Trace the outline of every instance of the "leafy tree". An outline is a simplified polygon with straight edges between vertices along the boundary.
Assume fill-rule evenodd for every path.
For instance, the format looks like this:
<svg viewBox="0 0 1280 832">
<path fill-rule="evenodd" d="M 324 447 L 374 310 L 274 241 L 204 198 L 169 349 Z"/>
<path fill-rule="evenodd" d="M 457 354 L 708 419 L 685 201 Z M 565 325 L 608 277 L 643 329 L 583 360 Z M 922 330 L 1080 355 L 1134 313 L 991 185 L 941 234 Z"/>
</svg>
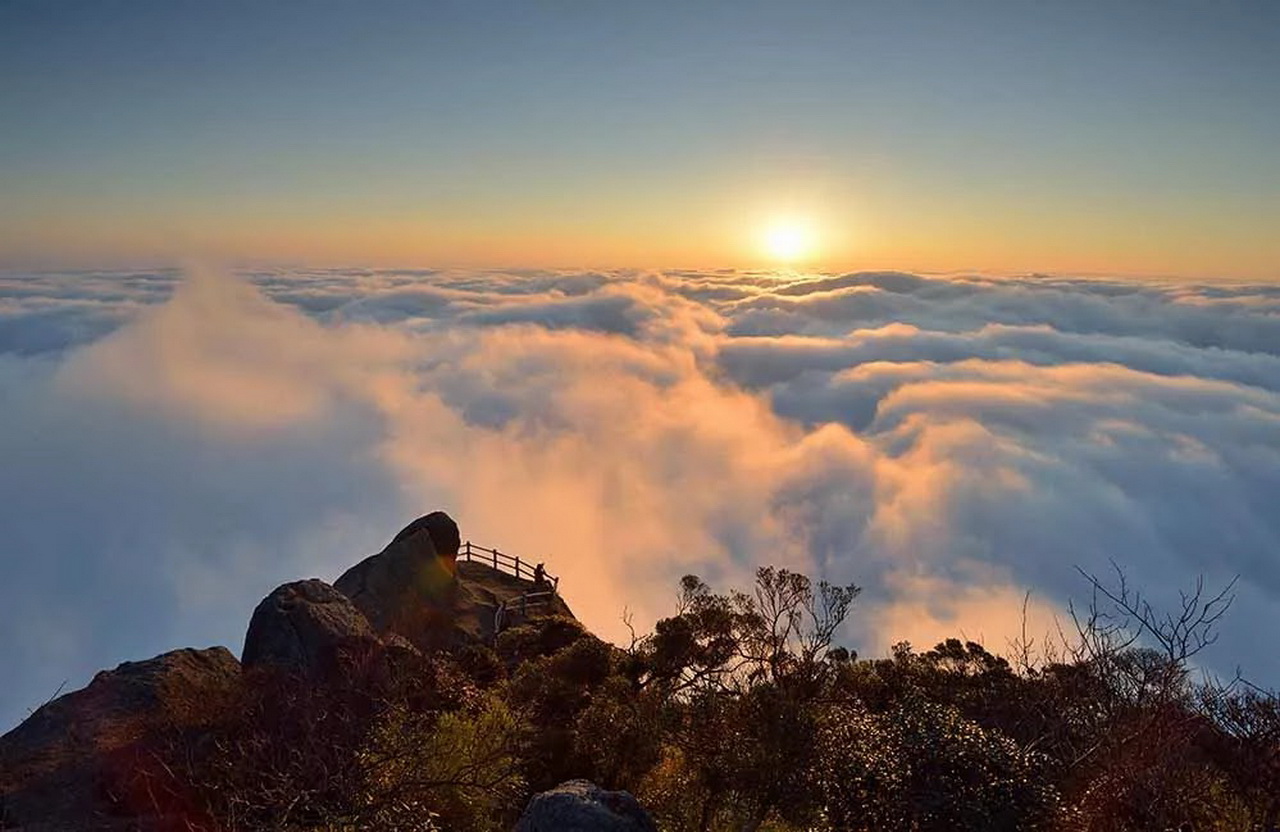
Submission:
<svg viewBox="0 0 1280 832">
<path fill-rule="evenodd" d="M 436 818 L 442 827 L 459 832 L 481 832 L 509 827 L 512 807 L 525 792 L 519 756 L 523 727 L 500 699 L 490 696 L 474 708 L 435 715 L 412 712 L 399 705 L 381 715 L 357 758 L 365 775 L 365 789 L 359 801 L 370 809 L 363 821 L 365 828 L 414 829 L 427 817 Z"/>
<path fill-rule="evenodd" d="M 579 717 L 592 703 L 597 691 L 616 673 L 617 649 L 593 636 L 584 636 L 549 655 L 538 656 L 519 665 L 507 684 L 504 694 L 512 708 L 534 727 L 524 754 L 526 777 L 534 790 L 548 789 L 565 780 L 589 775 L 591 763 L 577 754 L 575 736 Z"/>
<path fill-rule="evenodd" d="M 647 669 L 638 681 L 642 688 L 653 687 L 672 702 L 667 731 L 688 779 L 698 784 L 701 801 L 698 829 L 710 829 L 719 813 L 738 817 L 743 830 L 756 830 L 772 813 L 797 823 L 807 820 L 814 809 L 809 779 L 815 745 L 818 704 L 838 661 L 828 657 L 835 634 L 847 616 L 860 588 L 813 582 L 799 574 L 770 567 L 758 569 L 753 593 L 715 594 L 695 576 L 684 577 L 677 617 L 658 622 L 654 635 L 635 646 L 640 666 Z"/>
<path fill-rule="evenodd" d="M 605 788 L 637 790 L 645 775 L 658 764 L 662 753 L 663 731 L 667 705 L 654 691 L 637 690 L 631 680 L 620 674 L 614 674 L 607 678 L 594 692 L 590 703 L 578 715 L 574 730 L 574 754 L 588 765 L 588 778 Z"/>
</svg>

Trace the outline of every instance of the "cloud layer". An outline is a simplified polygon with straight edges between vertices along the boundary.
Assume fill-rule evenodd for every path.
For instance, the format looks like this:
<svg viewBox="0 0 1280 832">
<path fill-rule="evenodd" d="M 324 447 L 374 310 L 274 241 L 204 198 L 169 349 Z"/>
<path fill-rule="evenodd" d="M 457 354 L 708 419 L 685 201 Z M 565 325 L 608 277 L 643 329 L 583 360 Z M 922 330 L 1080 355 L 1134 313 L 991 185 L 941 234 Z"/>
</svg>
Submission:
<svg viewBox="0 0 1280 832">
<path fill-rule="evenodd" d="M 745 582 L 756 564 L 784 564 L 867 588 L 848 636 L 864 652 L 963 633 L 1000 649 L 1019 626 L 1023 592 L 1032 590 L 1032 626 L 1043 630 L 1082 587 L 1075 565 L 1099 572 L 1114 558 L 1159 602 L 1203 573 L 1212 584 L 1240 574 L 1239 598 L 1209 663 L 1276 683 L 1280 660 L 1251 634 L 1280 622 L 1280 287 L 1107 279 L 930 277 L 888 272 L 805 278 L 743 273 L 518 273 L 345 270 L 317 272 L 0 274 L 0 528 L 5 531 L 0 585 L 0 730 L 66 683 L 81 686 L 97 668 L 186 644 L 224 643 L 238 651 L 251 607 L 280 581 L 314 575 L 330 580 L 423 511 L 444 507 L 459 519 L 465 537 L 548 562 L 573 608 L 598 632 L 620 637 L 625 606 L 642 626 L 670 611 L 675 578 L 692 570 L 715 582 Z"/>
</svg>

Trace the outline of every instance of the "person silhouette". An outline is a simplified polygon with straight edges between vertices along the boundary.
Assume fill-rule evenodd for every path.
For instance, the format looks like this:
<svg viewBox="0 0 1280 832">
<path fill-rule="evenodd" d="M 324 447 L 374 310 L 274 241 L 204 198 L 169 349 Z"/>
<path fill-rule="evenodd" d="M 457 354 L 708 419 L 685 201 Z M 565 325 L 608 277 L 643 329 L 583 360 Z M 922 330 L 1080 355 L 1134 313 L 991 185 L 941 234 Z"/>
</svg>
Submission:
<svg viewBox="0 0 1280 832">
<path fill-rule="evenodd" d="M 541 586 L 545 584 L 546 578 L 545 563 L 540 562 L 535 567 L 533 580 L 536 586 Z"/>
</svg>

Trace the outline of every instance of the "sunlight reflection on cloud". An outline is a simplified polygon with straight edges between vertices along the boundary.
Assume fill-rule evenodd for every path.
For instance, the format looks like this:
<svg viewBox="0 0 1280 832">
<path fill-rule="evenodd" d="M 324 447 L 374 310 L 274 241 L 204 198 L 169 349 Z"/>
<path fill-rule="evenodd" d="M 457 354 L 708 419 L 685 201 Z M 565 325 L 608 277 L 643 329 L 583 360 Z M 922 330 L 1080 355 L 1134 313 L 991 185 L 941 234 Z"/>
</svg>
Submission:
<svg viewBox="0 0 1280 832">
<path fill-rule="evenodd" d="M 553 564 L 570 604 L 601 634 L 619 637 L 624 606 L 644 625 L 670 610 L 675 578 L 692 570 L 715 582 L 743 582 L 757 564 L 783 564 L 867 586 L 849 636 L 866 653 L 903 638 L 924 642 L 962 632 L 999 650 L 1016 631 L 1024 591 L 1033 591 L 1033 625 L 1043 628 L 1081 586 L 1073 565 L 1099 570 L 1113 557 L 1160 599 L 1203 572 L 1213 581 L 1241 573 L 1240 601 L 1212 661 L 1276 680 L 1278 661 L 1244 634 L 1278 623 L 1280 519 L 1268 504 L 1280 487 L 1280 293 L 1268 287 L 1030 277 L 942 279 L 888 272 L 789 281 L 738 273 L 391 272 L 365 270 L 171 274 L 0 275 L 0 518 L 10 545 L 0 603 L 0 658 L 21 682 L 0 692 L 0 727 L 67 680 L 78 686 L 96 668 L 187 643 L 238 646 L 249 610 L 278 581 L 313 574 L 327 579 L 378 547 L 409 517 L 433 507 L 454 512 L 468 537 Z"/>
</svg>

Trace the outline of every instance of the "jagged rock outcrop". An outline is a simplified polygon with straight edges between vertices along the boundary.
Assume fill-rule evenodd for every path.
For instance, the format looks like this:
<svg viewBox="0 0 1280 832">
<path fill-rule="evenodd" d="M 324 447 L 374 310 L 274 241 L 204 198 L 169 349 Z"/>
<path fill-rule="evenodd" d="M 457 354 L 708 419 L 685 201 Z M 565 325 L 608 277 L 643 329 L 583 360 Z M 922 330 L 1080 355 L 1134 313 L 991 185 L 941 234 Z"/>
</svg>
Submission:
<svg viewBox="0 0 1280 832">
<path fill-rule="evenodd" d="M 513 832 L 657 832 L 654 821 L 634 797 L 626 791 L 607 791 L 586 780 L 572 780 L 532 797 Z"/>
<path fill-rule="evenodd" d="M 283 584 L 265 597 L 254 610 L 245 639 L 241 662 L 247 668 L 266 664 L 313 674 L 332 662 L 334 652 L 339 646 L 362 642 L 377 643 L 378 638 L 367 618 L 346 595 L 321 580 L 309 579 Z"/>
<path fill-rule="evenodd" d="M 127 797 L 119 786 L 131 775 L 129 750 L 147 738 L 167 732 L 199 728 L 213 700 L 233 695 L 242 677 L 239 662 L 225 647 L 177 650 L 143 661 L 123 663 L 113 670 L 99 672 L 88 686 L 44 704 L 17 728 L 0 738 L 0 827 L 42 830 L 113 829 L 113 815 L 129 816 L 131 807 L 115 805 Z"/>
</svg>

